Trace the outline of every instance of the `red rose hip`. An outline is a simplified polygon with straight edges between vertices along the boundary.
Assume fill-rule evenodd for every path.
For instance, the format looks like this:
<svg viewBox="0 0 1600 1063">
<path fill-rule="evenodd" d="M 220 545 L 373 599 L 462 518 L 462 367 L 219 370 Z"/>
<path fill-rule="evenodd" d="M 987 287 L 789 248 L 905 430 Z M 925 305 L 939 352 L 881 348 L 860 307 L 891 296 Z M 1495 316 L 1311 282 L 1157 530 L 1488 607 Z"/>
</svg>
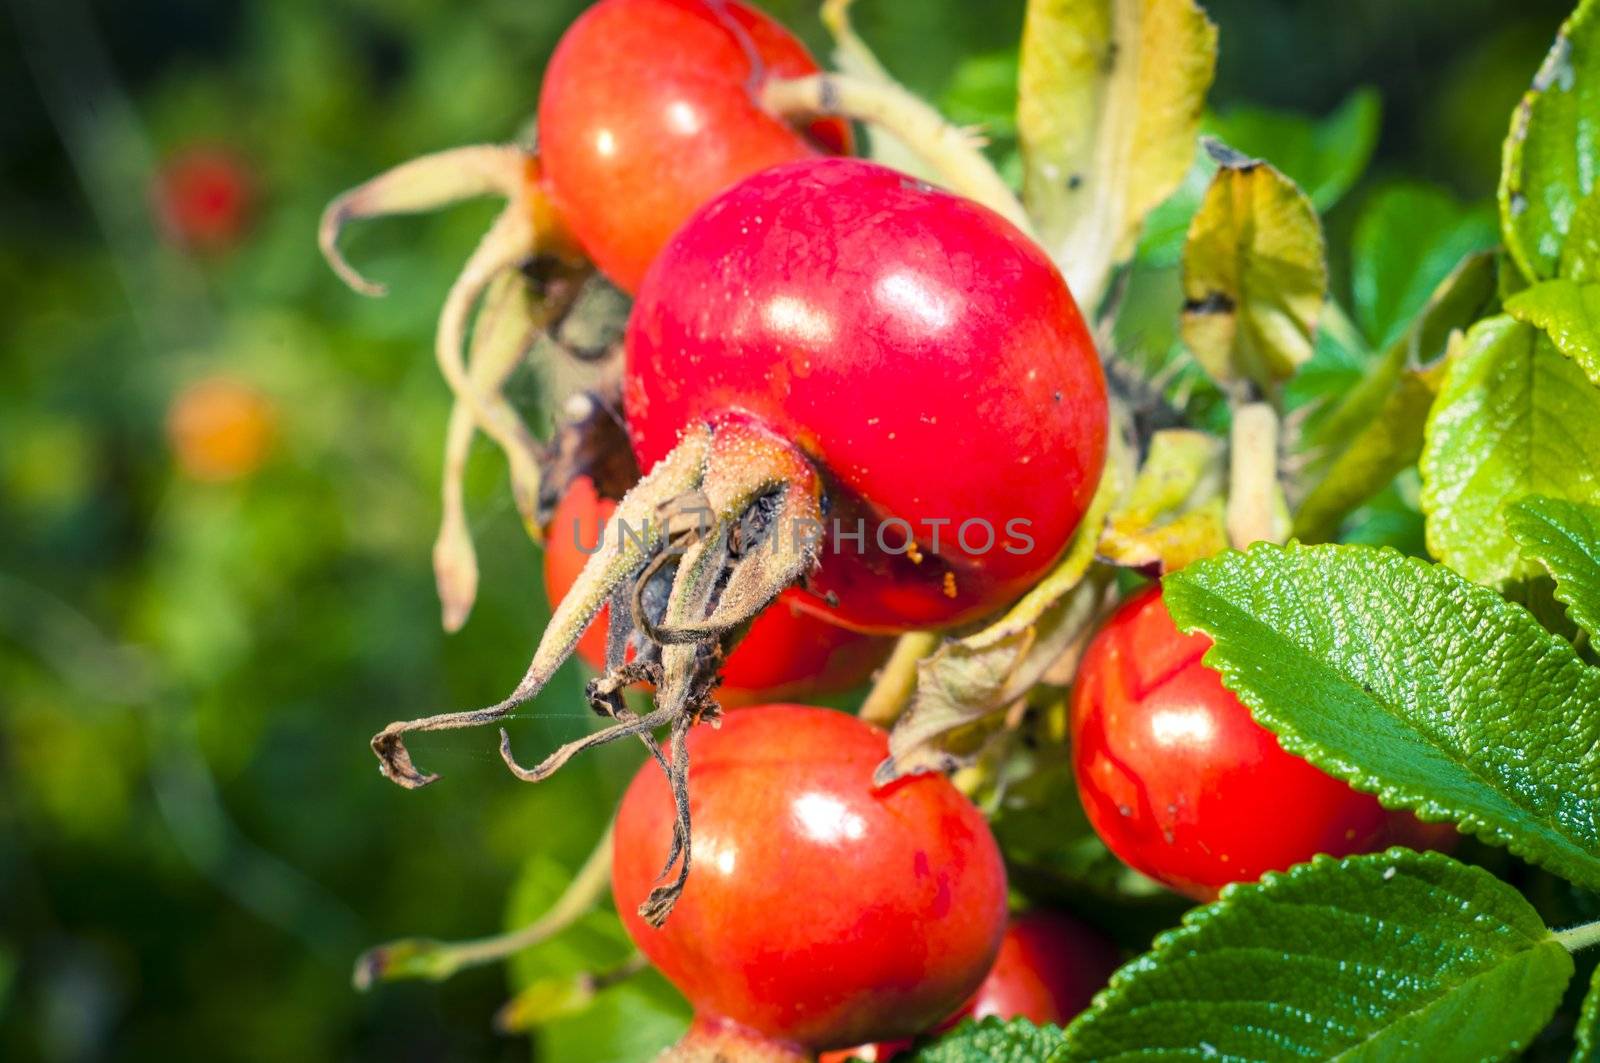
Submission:
<svg viewBox="0 0 1600 1063">
<path fill-rule="evenodd" d="M 864 161 L 827 158 L 767 170 L 717 198 L 689 222 L 664 249 L 639 292 L 627 333 L 625 406 L 639 466 L 648 470 L 675 446 L 686 427 L 737 414 L 792 442 L 823 478 L 830 535 L 811 585 L 841 622 L 865 630 L 894 631 L 953 624 L 988 613 L 1018 596 L 1050 567 L 1081 520 L 1102 470 L 1107 417 L 1104 382 L 1091 338 L 1059 272 L 1031 240 L 989 209 Z"/>
<path fill-rule="evenodd" d="M 979 811 L 942 776 L 921 775 L 875 790 L 872 771 L 887 753 L 887 735 L 849 715 L 805 706 L 777 705 L 730 714 L 718 729 L 696 728 L 689 736 L 689 799 L 695 839 L 693 871 L 668 923 L 655 930 L 636 911 L 656 883 L 673 827 L 673 805 L 664 774 L 654 762 L 641 769 L 624 797 L 616 822 L 613 883 L 617 908 L 634 942 L 687 997 L 701 1018 L 726 1020 L 775 1040 L 815 1050 L 911 1035 L 947 1015 L 976 988 L 993 961 L 1006 921 L 1006 878 L 998 849 Z"/>
<path fill-rule="evenodd" d="M 1202 634 L 1180 634 L 1155 587 L 1125 602 L 1098 634 L 1083 657 L 1072 702 L 1072 754 L 1079 793 L 1091 824 L 1110 849 L 1131 866 L 1190 896 L 1207 901 L 1229 882 L 1252 880 L 1324 853 L 1341 856 L 1382 848 L 1399 815 L 1387 812 L 1372 795 L 1358 792 L 1285 750 L 1201 659 L 1212 642 Z"/>
<path fill-rule="evenodd" d="M 757 99 L 761 83 L 768 77 L 794 77 L 817 73 L 819 68 L 801 43 L 777 21 L 735 0 L 601 0 L 576 20 L 564 34 L 545 72 L 539 103 L 539 150 L 552 196 L 580 244 L 600 269 L 625 290 L 634 291 L 659 249 L 700 205 L 739 180 L 769 167 L 825 151 L 848 152 L 851 140 L 847 122 L 822 119 L 802 131 L 762 109 Z"/>
</svg>

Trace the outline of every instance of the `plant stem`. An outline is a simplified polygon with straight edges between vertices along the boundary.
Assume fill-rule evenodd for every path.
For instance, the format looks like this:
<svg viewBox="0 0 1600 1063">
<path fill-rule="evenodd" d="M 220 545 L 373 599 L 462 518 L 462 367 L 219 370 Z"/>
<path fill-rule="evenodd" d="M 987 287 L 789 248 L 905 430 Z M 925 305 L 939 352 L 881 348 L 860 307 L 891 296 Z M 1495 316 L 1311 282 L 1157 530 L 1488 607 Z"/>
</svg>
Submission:
<svg viewBox="0 0 1600 1063">
<path fill-rule="evenodd" d="M 1556 932 L 1555 936 L 1558 942 L 1570 952 L 1576 952 L 1600 943 L 1600 920 L 1582 924 Z"/>
<path fill-rule="evenodd" d="M 995 210 L 1032 237 L 1032 225 L 1017 197 L 982 152 L 974 135 L 948 122 L 936 109 L 897 84 L 835 73 L 787 79 L 770 79 L 762 88 L 762 103 L 776 114 L 799 116 L 840 116 L 884 128 L 918 152 L 955 191 Z"/>
<path fill-rule="evenodd" d="M 1241 550 L 1258 541 L 1282 543 L 1289 533 L 1288 514 L 1278 474 L 1280 424 L 1277 413 L 1269 403 L 1257 401 L 1235 406 L 1230 446 L 1229 492 L 1226 517 L 1227 530 L 1233 546 Z"/>
<path fill-rule="evenodd" d="M 368 951 L 358 959 L 353 978 L 356 989 L 365 990 L 375 981 L 403 977 L 422 977 L 442 982 L 461 970 L 494 962 L 540 944 L 564 930 L 594 909 L 610 884 L 614 824 L 609 827 L 559 899 L 539 919 L 508 933 L 456 943 L 410 939 L 393 942 Z"/>
<path fill-rule="evenodd" d="M 908 704 L 916 686 L 918 664 L 937 648 L 939 637 L 935 632 L 913 631 L 900 636 L 890 657 L 879 672 L 871 690 L 862 704 L 858 714 L 863 721 L 882 727 L 889 727 L 897 720 Z"/>
</svg>

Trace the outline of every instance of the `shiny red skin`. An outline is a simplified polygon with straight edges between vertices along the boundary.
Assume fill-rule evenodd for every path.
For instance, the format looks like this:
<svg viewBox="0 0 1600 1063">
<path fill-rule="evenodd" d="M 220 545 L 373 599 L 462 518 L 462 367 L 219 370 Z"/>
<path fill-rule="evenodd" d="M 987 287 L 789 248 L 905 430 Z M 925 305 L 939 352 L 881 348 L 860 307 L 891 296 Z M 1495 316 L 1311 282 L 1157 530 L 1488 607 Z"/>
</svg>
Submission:
<svg viewBox="0 0 1600 1063">
<path fill-rule="evenodd" d="M 1059 913 L 1035 910 L 1012 919 L 992 968 L 976 992 L 959 1011 L 940 1024 L 937 1030 L 950 1029 L 966 1018 L 981 1019 L 993 1016 L 1005 1020 L 1021 1017 L 1038 1024 L 1064 1025 L 1088 1006 L 1095 993 L 1103 987 L 1122 960 L 1115 943 L 1076 920 Z M 822 1055 L 818 1063 L 843 1063 L 853 1057 L 875 1063 L 889 1060 L 910 1047 L 909 1040 L 872 1045 Z"/>
<path fill-rule="evenodd" d="M 190 249 L 213 252 L 225 250 L 237 244 L 248 228 L 254 200 L 254 184 L 249 167 L 235 154 L 224 148 L 198 147 L 188 149 L 171 158 L 158 175 L 154 191 L 156 206 L 163 227 L 173 240 Z"/>
<path fill-rule="evenodd" d="M 656 883 L 670 842 L 673 805 L 664 774 L 653 762 L 641 769 L 623 799 L 616 823 L 613 877 L 615 904 L 633 940 L 704 1018 L 723 1018 L 776 1040 L 815 1050 L 912 1035 L 944 1017 L 976 988 L 993 962 L 1006 922 L 1006 876 L 998 848 L 981 813 L 941 775 L 920 775 L 875 790 L 871 773 L 888 751 L 886 733 L 845 713 L 794 705 L 775 705 L 729 714 L 717 728 L 697 727 L 689 735 L 693 866 L 684 893 L 662 929 L 651 929 L 635 911 Z"/>
<path fill-rule="evenodd" d="M 1204 634 L 1180 634 L 1155 587 L 1126 601 L 1097 635 L 1083 657 L 1071 706 L 1072 755 L 1079 793 L 1090 822 L 1107 846 L 1130 866 L 1190 896 L 1209 901 L 1228 882 L 1252 880 L 1324 853 L 1340 856 L 1383 848 L 1399 815 L 1387 812 L 1372 795 L 1360 793 L 1283 750 L 1275 736 L 1253 720 L 1248 709 L 1200 659 L 1212 643 Z"/>
<path fill-rule="evenodd" d="M 1091 337 L 1059 272 L 1032 241 L 993 211 L 865 161 L 825 158 L 767 170 L 726 192 L 698 214 L 667 245 L 639 291 L 626 336 L 625 407 L 640 467 L 648 469 L 675 445 L 684 426 L 740 411 L 796 443 L 822 473 L 830 507 L 828 523 L 848 531 L 865 519 L 866 550 L 831 536 L 811 586 L 836 598 L 830 615 L 861 630 L 894 631 L 954 624 L 986 614 L 1018 597 L 1052 565 L 1084 514 L 1103 465 L 1107 415 L 1105 386 Z M 920 554 L 900 553 L 906 526 L 888 524 L 879 550 L 877 525 L 892 517 L 911 524 Z M 988 546 L 983 524 L 972 524 L 964 549 L 957 528 L 968 521 L 985 521 L 996 537 Z M 1012 519 L 1026 520 L 1031 545 L 1006 531 Z M 948 519 L 935 552 L 927 521 Z"/>
<path fill-rule="evenodd" d="M 633 292 L 661 246 L 695 210 L 717 193 L 755 172 L 822 151 L 847 152 L 852 144 L 848 123 L 828 118 L 800 130 L 760 108 L 755 95 L 766 76 L 805 76 L 819 70 L 806 48 L 777 21 L 734 0 L 601 0 L 579 17 L 565 32 L 546 70 L 539 102 L 539 150 L 550 192 L 568 226 L 596 265 L 621 287 Z M 751 52 L 759 58 L 759 69 L 752 69 Z"/>
<path fill-rule="evenodd" d="M 798 593 L 791 590 L 758 616 L 724 663 L 715 697 L 726 708 L 766 701 L 809 697 L 844 692 L 865 682 L 890 651 L 890 640 L 854 632 L 825 621 L 795 606 Z M 568 593 L 598 540 L 603 524 L 615 509 L 615 501 L 599 497 L 592 481 L 585 477 L 575 480 L 556 508 L 545 544 L 544 580 L 548 599 L 553 606 Z M 608 610 L 603 609 L 579 641 L 576 653 L 596 671 L 605 671 Z"/>
</svg>

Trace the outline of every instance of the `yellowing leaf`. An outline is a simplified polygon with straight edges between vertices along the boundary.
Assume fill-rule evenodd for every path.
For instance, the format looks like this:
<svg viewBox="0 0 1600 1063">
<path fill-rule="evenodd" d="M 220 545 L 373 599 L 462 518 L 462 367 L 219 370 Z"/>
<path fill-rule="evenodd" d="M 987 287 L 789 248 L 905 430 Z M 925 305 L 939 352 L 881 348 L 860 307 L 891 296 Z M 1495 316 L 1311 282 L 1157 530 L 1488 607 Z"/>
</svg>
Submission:
<svg viewBox="0 0 1600 1063">
<path fill-rule="evenodd" d="M 1327 293 L 1327 271 L 1321 225 L 1310 202 L 1296 186 L 1272 167 L 1212 143 L 1208 147 L 1221 164 L 1189 229 L 1182 262 L 1184 297 L 1182 336 L 1195 357 L 1224 388 L 1250 382 L 1270 394 L 1312 355 L 1316 321 Z"/>
<path fill-rule="evenodd" d="M 1178 569 L 1191 562 L 1228 548 L 1222 493 L 1226 473 L 1225 448 L 1221 440 L 1207 433 L 1184 429 L 1157 431 L 1151 439 L 1147 457 L 1124 501 L 1113 511 L 1100 540 L 1099 553 L 1112 563 L 1129 567 L 1159 566 L 1164 572 Z"/>
<path fill-rule="evenodd" d="M 1205 97 L 1214 73 L 1218 32 L 1194 0 L 1030 0 L 1024 24 L 1019 77 L 1018 132 L 1024 159 L 1024 201 L 1044 241 L 1080 302 L 1090 311 L 1099 303 L 1112 268 L 1131 257 L 1145 216 L 1177 187 L 1191 163 Z"/>
</svg>

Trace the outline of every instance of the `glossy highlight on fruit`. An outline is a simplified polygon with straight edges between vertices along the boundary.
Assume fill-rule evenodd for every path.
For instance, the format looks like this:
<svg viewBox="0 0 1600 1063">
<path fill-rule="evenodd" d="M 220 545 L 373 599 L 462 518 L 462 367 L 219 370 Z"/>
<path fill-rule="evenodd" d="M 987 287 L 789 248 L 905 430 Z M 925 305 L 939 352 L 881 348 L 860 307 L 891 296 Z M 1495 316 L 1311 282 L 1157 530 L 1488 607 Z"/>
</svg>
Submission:
<svg viewBox="0 0 1600 1063">
<path fill-rule="evenodd" d="M 800 607 L 797 592 L 789 591 L 756 618 L 723 664 L 716 700 L 724 707 L 737 707 L 765 700 L 809 697 L 846 691 L 865 682 L 890 649 L 886 639 L 858 633 L 827 622 Z M 547 597 L 554 606 L 572 586 L 616 505 L 613 500 L 599 497 L 592 480 L 582 476 L 569 487 L 555 511 L 545 544 L 544 580 Z M 597 671 L 605 672 L 608 613 L 603 610 L 580 639 L 575 652 Z"/>
<path fill-rule="evenodd" d="M 672 833 L 673 807 L 664 774 L 653 762 L 642 767 L 623 799 L 616 823 L 613 882 L 616 905 L 632 939 L 705 1019 L 724 1019 L 779 1041 L 815 1050 L 912 1035 L 944 1017 L 974 990 L 991 966 L 1006 922 L 1006 879 L 998 848 L 980 812 L 942 776 L 921 775 L 874 790 L 871 773 L 888 751 L 885 733 L 844 713 L 795 705 L 773 705 L 729 714 L 716 729 L 700 726 L 689 733 L 689 794 L 694 833 L 694 869 L 671 917 L 661 929 L 650 928 L 636 912 L 657 879 Z"/>
<path fill-rule="evenodd" d="M 810 588 L 838 621 L 865 630 L 892 631 L 953 624 L 988 613 L 1020 595 L 1050 567 L 1080 522 L 1098 481 L 1106 448 L 1106 389 L 1091 337 L 1059 272 L 1034 243 L 992 210 L 858 159 L 822 159 L 782 166 L 748 179 L 708 204 L 668 243 L 639 291 L 626 337 L 625 408 L 639 466 L 648 470 L 676 444 L 687 424 L 748 417 L 796 444 L 824 478 L 829 533 Z"/>
<path fill-rule="evenodd" d="M 765 78 L 807 76 L 819 69 L 802 44 L 778 22 L 737 0 L 600 0 L 575 21 L 562 38 L 546 70 L 539 101 L 539 150 L 551 191 L 565 221 L 596 265 L 625 290 L 633 291 L 662 245 L 701 204 L 739 180 L 769 167 L 821 152 L 847 152 L 852 144 L 848 123 L 826 118 L 800 130 L 761 109 L 756 97 Z"/>
<path fill-rule="evenodd" d="M 1132 867 L 1188 895 L 1206 901 L 1229 882 L 1253 880 L 1269 870 L 1281 870 L 1321 853 L 1342 856 L 1382 848 L 1396 824 L 1411 817 L 1386 811 L 1372 795 L 1361 793 L 1283 750 L 1275 736 L 1253 720 L 1248 709 L 1200 659 L 1212 643 L 1202 634 L 1180 634 L 1156 587 L 1137 594 L 1113 615 L 1088 649 L 1081 664 L 1072 703 L 1072 755 L 1080 796 L 1091 824 L 1110 849 Z"/>
</svg>

